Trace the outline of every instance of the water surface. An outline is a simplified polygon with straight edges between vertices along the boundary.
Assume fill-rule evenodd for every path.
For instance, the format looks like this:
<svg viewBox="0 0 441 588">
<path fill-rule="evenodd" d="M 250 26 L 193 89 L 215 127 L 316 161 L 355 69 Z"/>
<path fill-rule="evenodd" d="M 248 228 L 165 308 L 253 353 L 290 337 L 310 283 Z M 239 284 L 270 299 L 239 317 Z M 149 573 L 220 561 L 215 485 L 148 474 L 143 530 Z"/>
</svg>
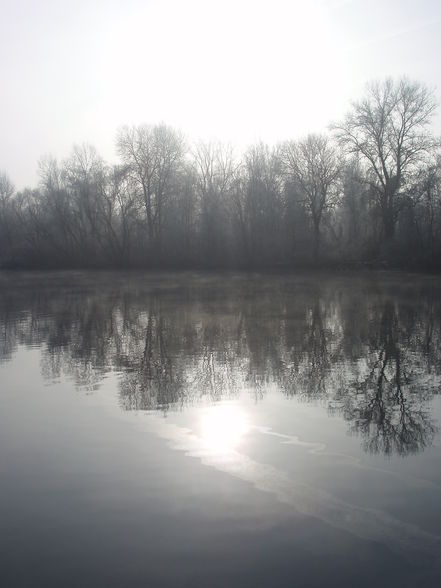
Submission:
<svg viewBox="0 0 441 588">
<path fill-rule="evenodd" d="M 441 400 L 441 280 L 401 274 L 298 275 L 157 273 L 67 273 L 0 274 L 0 454 L 1 586 L 62 586 L 245 587 L 318 586 L 439 586 L 441 577 Z"/>
</svg>

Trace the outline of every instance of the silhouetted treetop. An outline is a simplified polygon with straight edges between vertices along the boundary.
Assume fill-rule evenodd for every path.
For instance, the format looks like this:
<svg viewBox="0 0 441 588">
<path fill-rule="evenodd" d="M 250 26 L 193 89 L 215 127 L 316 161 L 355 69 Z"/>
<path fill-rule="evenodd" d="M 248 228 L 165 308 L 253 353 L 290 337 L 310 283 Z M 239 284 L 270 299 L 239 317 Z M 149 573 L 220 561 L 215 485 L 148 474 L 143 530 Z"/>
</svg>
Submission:
<svg viewBox="0 0 441 588">
<path fill-rule="evenodd" d="M 434 94 L 421 83 L 403 79 L 371 82 L 361 100 L 354 102 L 343 121 L 333 125 L 333 135 L 313 134 L 272 146 L 259 142 L 236 155 L 232 147 L 215 141 L 192 144 L 177 130 L 164 124 L 120 127 L 115 140 L 119 162 L 109 166 L 91 145 L 76 146 L 63 162 L 47 157 L 39 162 L 40 185 L 17 193 L 6 174 L 0 174 L 0 267 L 185 267 L 190 268 L 304 266 L 383 267 L 387 266 L 441 268 L 441 174 L 440 141 L 430 132 L 430 123 L 437 106 Z"/>
</svg>

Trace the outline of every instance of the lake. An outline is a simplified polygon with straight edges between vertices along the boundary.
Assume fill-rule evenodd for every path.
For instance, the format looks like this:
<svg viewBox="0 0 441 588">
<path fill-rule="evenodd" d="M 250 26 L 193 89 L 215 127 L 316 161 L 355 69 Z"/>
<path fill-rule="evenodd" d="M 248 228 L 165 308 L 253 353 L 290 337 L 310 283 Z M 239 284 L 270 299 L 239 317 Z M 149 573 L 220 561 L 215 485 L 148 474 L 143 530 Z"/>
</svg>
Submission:
<svg viewBox="0 0 441 588">
<path fill-rule="evenodd" d="M 441 280 L 436 277 L 380 272 L 328 274 L 72 272 L 34 273 L 0 273 L 0 554 L 0 585 L 6 588 L 25 587 L 229 587 L 439 587 L 441 583 Z"/>
</svg>

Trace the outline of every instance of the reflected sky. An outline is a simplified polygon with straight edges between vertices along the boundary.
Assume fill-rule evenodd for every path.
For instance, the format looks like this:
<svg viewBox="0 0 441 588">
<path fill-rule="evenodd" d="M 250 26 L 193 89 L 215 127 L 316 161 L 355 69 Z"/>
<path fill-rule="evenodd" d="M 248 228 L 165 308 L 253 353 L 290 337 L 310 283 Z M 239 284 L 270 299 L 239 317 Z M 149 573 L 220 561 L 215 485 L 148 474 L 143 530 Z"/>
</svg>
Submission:
<svg viewBox="0 0 441 588">
<path fill-rule="evenodd" d="M 316 276 L 160 274 L 126 274 L 98 273 L 0 274 L 0 422 L 1 514 L 5 530 L 1 548 L 7 560 L 4 582 L 9 586 L 95 585 L 220 586 L 284 586 L 295 568 L 302 585 L 321 586 L 331 578 L 340 586 L 436 586 L 440 574 L 441 530 L 438 514 L 441 507 L 441 380 L 441 283 L 435 278 L 380 275 Z M 69 554 L 76 553 L 76 572 Z"/>
<path fill-rule="evenodd" d="M 202 443 L 208 449 L 220 454 L 227 454 L 232 451 L 239 449 L 242 442 L 250 429 L 249 417 L 243 409 L 234 404 L 221 404 L 201 409 L 199 418 L 200 436 Z"/>
</svg>

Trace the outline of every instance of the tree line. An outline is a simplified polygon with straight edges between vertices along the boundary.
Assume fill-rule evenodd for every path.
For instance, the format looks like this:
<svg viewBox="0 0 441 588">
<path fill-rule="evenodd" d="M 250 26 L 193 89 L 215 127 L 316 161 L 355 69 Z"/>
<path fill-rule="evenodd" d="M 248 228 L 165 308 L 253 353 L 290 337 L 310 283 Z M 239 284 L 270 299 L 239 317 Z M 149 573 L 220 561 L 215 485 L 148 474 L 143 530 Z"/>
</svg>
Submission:
<svg viewBox="0 0 441 588">
<path fill-rule="evenodd" d="M 441 268 L 441 171 L 440 140 L 430 132 L 430 123 L 438 105 L 433 92 L 420 83 L 404 79 L 370 83 L 362 99 L 353 103 L 344 120 L 332 125 L 328 134 L 310 134 L 302 139 L 272 146 L 259 142 L 238 156 L 231 146 L 215 142 L 189 144 L 182 133 L 164 124 L 123 127 L 117 132 L 116 145 L 119 159 L 116 165 L 108 165 L 91 145 L 74 146 L 71 155 L 61 163 L 50 157 L 39 161 L 39 187 L 16 192 L 6 173 L 0 173 L 0 263 L 5 267 L 263 267 L 318 264 L 375 265 Z"/>
</svg>

